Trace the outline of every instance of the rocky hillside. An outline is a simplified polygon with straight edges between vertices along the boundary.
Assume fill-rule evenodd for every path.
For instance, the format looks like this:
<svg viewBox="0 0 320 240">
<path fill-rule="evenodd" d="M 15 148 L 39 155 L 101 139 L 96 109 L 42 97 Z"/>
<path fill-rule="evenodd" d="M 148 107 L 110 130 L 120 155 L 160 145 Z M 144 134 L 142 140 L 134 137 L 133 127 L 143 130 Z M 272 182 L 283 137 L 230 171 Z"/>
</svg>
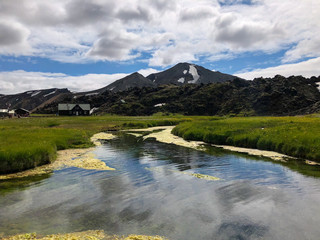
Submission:
<svg viewBox="0 0 320 240">
<path fill-rule="evenodd" d="M 300 76 L 286 78 L 278 75 L 273 78 L 259 78 L 252 81 L 248 81 L 241 79 L 236 79 L 226 82 L 206 84 L 188 84 L 180 86 L 174 85 L 163 85 L 158 87 L 134 88 L 127 91 L 116 92 L 106 91 L 94 96 L 83 96 L 76 99 L 69 97 L 63 100 L 65 102 L 89 103 L 94 107 L 99 108 L 99 113 L 110 113 L 128 115 L 148 115 L 158 112 L 179 113 L 189 115 L 276 115 L 291 115 L 306 114 L 320 111 L 320 93 L 317 84 L 320 80 L 320 77 L 307 79 Z M 57 112 L 57 102 L 53 102 L 42 109 L 42 113 Z"/>
<path fill-rule="evenodd" d="M 36 110 L 36 108 L 40 108 L 54 101 L 59 101 L 60 99 L 64 99 L 67 95 L 72 93 L 67 89 L 62 89 L 52 88 L 54 89 L 33 90 L 18 94 L 10 95 L 6 95 L 0 96 L 0 108 L 8 108 L 12 109 L 23 108 L 32 111 Z"/>
</svg>

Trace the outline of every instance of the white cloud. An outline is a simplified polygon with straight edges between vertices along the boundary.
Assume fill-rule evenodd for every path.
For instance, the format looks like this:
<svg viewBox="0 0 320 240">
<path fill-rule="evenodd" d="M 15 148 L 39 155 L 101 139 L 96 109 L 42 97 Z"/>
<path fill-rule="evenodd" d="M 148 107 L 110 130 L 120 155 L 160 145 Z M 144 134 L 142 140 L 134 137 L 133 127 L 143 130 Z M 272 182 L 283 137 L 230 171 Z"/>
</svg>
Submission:
<svg viewBox="0 0 320 240">
<path fill-rule="evenodd" d="M 27 39 L 30 33 L 29 33 L 28 29 L 27 29 L 20 24 L 18 23 L 13 23 L 6 21 L 0 21 L 0 54 L 11 54 L 22 55 L 30 53 L 30 47 L 27 41 Z"/>
<path fill-rule="evenodd" d="M 36 72 L 29 72 L 21 70 L 16 71 L 6 72 L 0 72 L 0 94 L 10 94 L 19 93 L 32 90 L 46 89 L 51 88 L 68 88 L 70 91 L 79 92 L 95 90 L 106 86 L 117 80 L 118 80 L 130 74 L 126 73 L 104 74 L 89 74 L 78 76 L 71 76 L 66 74 L 60 73 Z M 137 71 L 141 74 L 146 77 L 152 73 L 158 72 L 158 70 L 151 68 L 143 69 Z"/>
<path fill-rule="evenodd" d="M 10 94 L 19 93 L 31 90 L 45 89 L 52 88 L 67 88 L 72 91 L 78 92 L 94 90 L 104 87 L 115 81 L 128 75 L 124 73 L 112 74 L 90 74 L 79 76 L 70 76 L 65 74 L 59 73 L 30 72 L 29 72 L 18 70 L 20 71 L 4 72 L 0 72 L 0 94 Z"/>
<path fill-rule="evenodd" d="M 151 68 L 147 68 L 149 69 L 142 69 L 138 71 L 139 73 L 145 77 L 146 77 L 151 74 L 154 73 L 160 72 L 158 70 Z"/>
<path fill-rule="evenodd" d="M 201 57 L 218 60 L 221 55 L 227 53 L 231 56 L 236 56 L 240 53 L 245 53 L 258 51 L 271 52 L 288 49 L 283 61 L 288 62 L 299 61 L 306 57 L 319 57 L 320 12 L 320 1 L 310 0 L 297 1 L 293 0 L 253 0 L 249 1 L 235 0 L 180 0 L 176 1 L 162 0 L 125 0 L 121 1 L 101 0 L 58 0 L 54 1 L 32 0 L 2 0 L 0 10 L 0 28 L 8 34 L 0 36 L 0 53 L 8 55 L 12 54 L 21 55 L 40 56 L 64 62 L 81 62 L 102 60 L 115 61 L 125 61 L 139 58 L 140 61 L 142 56 L 151 56 L 144 59 L 152 66 L 167 66 L 182 61 L 195 61 Z M 11 36 L 13 40 L 9 45 L 7 36 Z M 146 50 L 148 54 L 142 53 Z"/>
<path fill-rule="evenodd" d="M 320 76 L 320 57 L 317 58 L 308 60 L 303 62 L 291 64 L 286 64 L 274 67 L 272 67 L 264 69 L 256 69 L 252 71 L 235 73 L 234 75 L 246 79 L 251 80 L 255 78 L 262 77 L 273 77 L 278 74 L 287 77 L 294 75 L 301 75 L 305 77 L 318 76 Z"/>
<path fill-rule="evenodd" d="M 318 36 L 312 39 L 306 39 L 301 41 L 293 48 L 286 52 L 284 58 L 283 57 L 283 62 L 292 62 L 300 59 L 303 57 L 319 57 L 320 55 L 320 37 Z"/>
</svg>

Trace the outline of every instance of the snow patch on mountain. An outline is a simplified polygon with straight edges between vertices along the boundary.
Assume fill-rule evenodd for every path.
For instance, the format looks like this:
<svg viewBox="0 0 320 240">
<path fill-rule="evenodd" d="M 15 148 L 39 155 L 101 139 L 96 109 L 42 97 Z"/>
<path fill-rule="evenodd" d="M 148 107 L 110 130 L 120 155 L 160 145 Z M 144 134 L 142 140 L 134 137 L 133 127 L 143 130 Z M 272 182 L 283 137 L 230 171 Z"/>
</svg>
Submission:
<svg viewBox="0 0 320 240">
<path fill-rule="evenodd" d="M 183 74 L 187 74 L 188 70 L 184 70 L 183 73 Z"/>
<path fill-rule="evenodd" d="M 189 73 L 193 76 L 193 80 L 187 82 L 190 83 L 196 83 L 199 79 L 200 77 L 197 71 L 197 70 L 194 65 L 190 65 L 189 68 Z"/>
<path fill-rule="evenodd" d="M 56 89 L 55 91 L 49 93 L 43 96 L 46 97 L 48 96 L 56 93 Z"/>
<path fill-rule="evenodd" d="M 185 78 L 181 78 L 177 80 L 178 82 L 183 83 L 185 82 Z"/>
<path fill-rule="evenodd" d="M 33 97 L 41 93 L 41 91 L 38 91 L 34 93 L 30 96 Z"/>
<path fill-rule="evenodd" d="M 84 95 L 87 96 L 92 96 L 100 94 L 97 92 L 93 93 L 91 93 Z"/>
<path fill-rule="evenodd" d="M 154 105 L 154 107 L 161 107 L 166 105 L 166 103 L 161 103 Z"/>
</svg>

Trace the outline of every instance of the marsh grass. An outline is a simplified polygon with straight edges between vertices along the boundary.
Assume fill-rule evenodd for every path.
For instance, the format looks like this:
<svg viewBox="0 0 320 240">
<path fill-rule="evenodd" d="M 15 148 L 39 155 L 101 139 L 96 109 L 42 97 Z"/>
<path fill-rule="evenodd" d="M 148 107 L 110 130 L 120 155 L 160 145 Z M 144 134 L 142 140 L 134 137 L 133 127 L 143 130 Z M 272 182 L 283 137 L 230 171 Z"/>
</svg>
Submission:
<svg viewBox="0 0 320 240">
<path fill-rule="evenodd" d="M 86 148 L 94 145 L 90 141 L 90 137 L 95 133 L 103 131 L 113 130 L 117 130 L 125 128 L 141 128 L 162 125 L 176 125 L 182 121 L 191 120 L 182 116 L 161 116 L 139 117 L 130 117 L 106 115 L 107 116 L 75 117 L 64 117 L 48 116 L 42 117 L 38 116 L 34 118 L 8 119 L 0 119 L 0 174 L 17 172 L 21 171 L 52 162 L 56 159 L 57 150 L 61 150 L 71 148 Z"/>
<path fill-rule="evenodd" d="M 320 118 L 316 115 L 311 116 L 297 117 L 252 117 L 217 119 L 210 121 L 206 120 L 181 123 L 177 127 L 173 129 L 173 133 L 187 140 L 196 140 L 214 144 L 227 145 L 264 150 L 276 151 L 290 156 L 312 160 L 320 162 Z"/>
<path fill-rule="evenodd" d="M 72 148 L 83 148 L 93 146 L 89 139 L 96 132 L 135 128 L 143 128 L 168 125 L 179 125 L 173 129 L 173 133 L 182 137 L 187 140 L 198 140 L 216 144 L 222 144 L 276 151 L 292 156 L 311 160 L 320 161 L 320 119 L 317 115 L 301 117 L 255 117 L 231 118 L 196 116 L 188 117 L 180 115 L 164 116 L 158 114 L 150 117 L 131 117 L 110 115 L 83 117 L 61 117 L 51 116 L 15 119 L 0 119 L 0 174 L 17 172 L 55 161 L 57 150 Z"/>
</svg>

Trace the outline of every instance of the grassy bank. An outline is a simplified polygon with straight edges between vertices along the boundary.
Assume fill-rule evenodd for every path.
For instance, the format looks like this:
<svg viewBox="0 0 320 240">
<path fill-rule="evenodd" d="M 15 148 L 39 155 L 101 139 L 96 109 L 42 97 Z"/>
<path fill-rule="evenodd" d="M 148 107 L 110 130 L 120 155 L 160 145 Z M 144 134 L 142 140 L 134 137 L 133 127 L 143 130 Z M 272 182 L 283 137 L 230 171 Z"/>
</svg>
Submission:
<svg viewBox="0 0 320 240">
<path fill-rule="evenodd" d="M 50 116 L 20 119 L 0 119 L 0 174 L 17 172 L 55 161 L 57 150 L 72 148 L 81 148 L 93 146 L 89 138 L 97 132 L 130 128 L 143 128 L 164 125 L 178 125 L 172 132 L 188 140 L 200 140 L 208 143 L 229 145 L 275 151 L 296 157 L 303 158 L 320 162 L 320 116 L 290 117 L 258 117 L 236 118 L 206 117 L 189 117 L 177 115 L 171 116 L 156 115 L 148 117 L 130 117 L 105 115 L 107 116 L 75 117 L 60 117 Z"/>
<path fill-rule="evenodd" d="M 213 144 L 228 145 L 274 151 L 282 153 L 290 156 L 312 160 L 320 162 L 320 119 L 318 115 L 298 117 L 255 117 L 218 119 L 214 118 L 210 120 L 196 121 L 182 123 L 173 129 L 173 133 L 187 140 L 198 140 Z"/>
<path fill-rule="evenodd" d="M 122 129 L 120 128 L 148 127 L 162 125 L 175 125 L 182 121 L 191 120 L 186 117 L 180 116 L 167 116 L 155 115 L 157 116 L 143 117 L 104 116 L 80 117 L 44 117 L 13 119 L 0 119 L 0 174 L 16 172 L 36 167 L 37 166 L 49 163 L 55 160 L 57 150 L 72 148 L 81 148 L 93 146 L 89 138 L 95 133 L 103 131 Z"/>
</svg>

